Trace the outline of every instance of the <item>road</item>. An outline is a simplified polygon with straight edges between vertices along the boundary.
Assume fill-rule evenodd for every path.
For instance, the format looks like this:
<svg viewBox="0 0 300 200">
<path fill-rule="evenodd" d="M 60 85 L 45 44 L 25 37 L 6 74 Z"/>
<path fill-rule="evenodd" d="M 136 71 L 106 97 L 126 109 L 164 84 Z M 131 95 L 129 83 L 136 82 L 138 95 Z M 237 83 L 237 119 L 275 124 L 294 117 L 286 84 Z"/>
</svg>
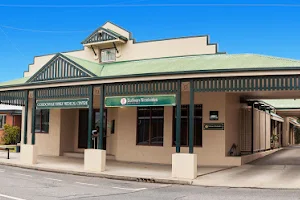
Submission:
<svg viewBox="0 0 300 200">
<path fill-rule="evenodd" d="M 283 149 L 279 151 L 267 156 L 260 159 L 256 160 L 249 164 L 256 165 L 300 165 L 300 146 L 298 145 L 296 146 L 286 147 Z"/>
<path fill-rule="evenodd" d="M 103 199 L 124 200 L 133 200 L 137 199 L 146 200 L 154 199 L 163 200 L 175 199 L 180 200 L 241 200 L 260 199 L 269 200 L 300 200 L 300 190 L 273 190 L 251 189 L 243 188 L 239 189 L 229 188 L 203 187 L 194 186 L 172 185 L 137 182 L 131 182 L 114 180 L 80 176 L 44 172 L 17 168 L 5 166 L 0 166 L 0 199 L 7 200 L 51 200 L 55 199 L 64 200 L 99 200 Z"/>
</svg>

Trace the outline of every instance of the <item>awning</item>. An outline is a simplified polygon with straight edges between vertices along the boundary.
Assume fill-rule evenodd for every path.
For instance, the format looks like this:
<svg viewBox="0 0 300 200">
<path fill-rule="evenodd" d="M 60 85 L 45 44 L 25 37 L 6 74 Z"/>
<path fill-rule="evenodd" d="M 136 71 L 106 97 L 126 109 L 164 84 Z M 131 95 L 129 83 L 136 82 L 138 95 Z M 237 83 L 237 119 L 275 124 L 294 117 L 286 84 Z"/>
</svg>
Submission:
<svg viewBox="0 0 300 200">
<path fill-rule="evenodd" d="M 284 122 L 284 119 L 280 116 L 274 113 L 271 113 L 271 119 L 276 121 L 283 122 Z"/>
<path fill-rule="evenodd" d="M 300 127 L 300 123 L 299 123 L 294 119 L 290 119 L 290 123 L 294 125 L 295 126 Z"/>
</svg>

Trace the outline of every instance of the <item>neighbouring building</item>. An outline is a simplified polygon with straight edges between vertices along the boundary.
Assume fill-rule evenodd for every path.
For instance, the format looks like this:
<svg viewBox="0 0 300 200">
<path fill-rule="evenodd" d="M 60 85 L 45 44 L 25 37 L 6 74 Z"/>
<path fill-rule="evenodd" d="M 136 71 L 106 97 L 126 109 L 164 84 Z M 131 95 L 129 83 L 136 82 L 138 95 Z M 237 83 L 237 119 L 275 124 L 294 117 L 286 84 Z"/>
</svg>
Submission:
<svg viewBox="0 0 300 200">
<path fill-rule="evenodd" d="M 300 98 L 300 61 L 284 58 L 252 54 L 229 54 L 218 52 L 217 44 L 211 43 L 207 35 L 140 42 L 136 42 L 130 32 L 108 21 L 82 41 L 83 50 L 36 56 L 25 73 L 23 78 L 6 82 L 0 84 L 0 103 L 23 106 L 21 162 L 34 164 L 38 155 L 60 156 L 69 153 L 84 152 L 84 166 L 86 170 L 101 171 L 105 170 L 106 159 L 135 162 L 167 164 L 172 164 L 172 177 L 195 178 L 198 165 L 238 166 L 259 157 L 260 152 L 271 149 L 272 132 L 281 136 L 275 147 L 285 146 L 291 144 L 283 133 L 287 131 L 284 119 L 278 115 L 275 108 L 260 99 L 293 98 Z M 97 142 L 93 142 L 92 131 L 99 127 Z"/>
<path fill-rule="evenodd" d="M 3 143 L 2 138 L 2 137 L 4 133 L 4 125 L 7 124 L 14 126 L 18 126 L 20 129 L 21 130 L 22 112 L 22 108 L 21 106 L 17 106 L 7 105 L 0 104 L 0 143 Z"/>
</svg>

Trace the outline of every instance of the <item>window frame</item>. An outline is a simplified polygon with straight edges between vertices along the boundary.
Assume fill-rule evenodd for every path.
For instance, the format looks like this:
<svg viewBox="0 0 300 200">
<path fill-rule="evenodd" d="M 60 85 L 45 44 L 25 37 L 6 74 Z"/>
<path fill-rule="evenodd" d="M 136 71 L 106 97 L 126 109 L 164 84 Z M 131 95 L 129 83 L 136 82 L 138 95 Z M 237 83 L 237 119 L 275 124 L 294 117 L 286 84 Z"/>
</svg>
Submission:
<svg viewBox="0 0 300 200">
<path fill-rule="evenodd" d="M 5 123 L 6 125 L 6 121 L 7 115 L 5 114 L 0 114 L 0 116 L 4 117 L 2 119 L 2 127 L 0 127 L 0 130 L 3 130 L 4 128 Z"/>
<path fill-rule="evenodd" d="M 100 63 L 106 63 L 115 62 L 116 60 L 117 54 L 116 56 L 117 53 L 115 48 L 113 46 L 112 48 L 108 48 L 100 49 Z M 114 50 L 115 58 L 114 60 L 109 60 L 103 61 L 102 58 L 103 58 L 102 53 L 103 51 L 107 51 L 108 50 Z"/>
<path fill-rule="evenodd" d="M 142 107 L 137 107 L 137 109 L 136 114 L 137 112 L 136 121 L 136 146 L 148 146 L 163 147 L 164 145 L 164 124 L 165 120 L 164 117 L 165 111 L 164 106 L 144 106 Z M 139 115 L 138 114 L 139 108 L 148 108 L 150 109 L 150 113 L 149 120 L 150 120 L 149 124 L 149 140 L 148 144 L 139 144 L 138 141 L 138 128 L 139 124 L 138 123 L 139 119 Z M 163 139 L 162 144 L 153 144 L 151 143 L 152 133 L 152 109 L 155 108 L 162 108 L 163 113 L 162 124 L 162 137 Z"/>
<path fill-rule="evenodd" d="M 202 148 L 203 146 L 203 104 L 194 104 L 194 122 L 197 118 L 202 120 L 201 123 L 201 143 L 200 145 L 196 145 L 195 142 L 196 142 L 195 138 L 196 134 L 196 130 L 194 126 L 194 144 L 193 146 L 198 148 Z M 176 147 L 176 106 L 173 106 L 173 119 L 172 142 L 172 147 Z M 183 106 L 187 106 L 187 116 L 181 116 L 181 120 L 183 118 L 185 118 L 187 119 L 187 145 L 184 145 L 180 144 L 181 147 L 189 147 L 189 110 L 189 104 L 182 104 L 181 106 L 181 110 Z M 200 106 L 201 108 L 201 112 L 202 116 L 195 116 L 195 111 L 197 106 Z M 194 125 L 195 127 L 195 122 Z M 182 123 L 182 120 L 181 121 Z"/>
<path fill-rule="evenodd" d="M 39 112 L 40 112 L 40 125 L 39 129 L 36 129 L 36 123 L 35 126 L 35 133 L 44 134 L 49 134 L 50 122 L 50 111 L 49 109 L 36 109 L 36 113 Z M 43 111 L 47 110 L 45 111 L 47 111 L 48 117 L 48 129 L 45 131 L 43 131 Z M 37 118 L 35 119 L 37 122 Z M 35 116 L 37 117 L 37 115 Z"/>
</svg>

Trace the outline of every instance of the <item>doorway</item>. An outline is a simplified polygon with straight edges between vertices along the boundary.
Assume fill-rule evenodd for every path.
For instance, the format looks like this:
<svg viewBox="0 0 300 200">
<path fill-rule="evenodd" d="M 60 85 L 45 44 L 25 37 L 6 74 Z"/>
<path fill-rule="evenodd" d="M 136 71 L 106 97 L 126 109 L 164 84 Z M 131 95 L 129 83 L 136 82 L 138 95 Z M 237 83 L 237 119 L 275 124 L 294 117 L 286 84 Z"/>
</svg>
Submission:
<svg viewBox="0 0 300 200">
<path fill-rule="evenodd" d="M 88 109 L 80 109 L 79 112 L 79 117 L 78 136 L 78 148 L 81 149 L 85 149 L 87 148 L 88 138 Z M 93 111 L 93 115 L 92 124 L 93 124 L 92 128 L 93 130 L 97 128 L 96 127 L 100 125 L 99 121 L 100 119 L 100 113 L 98 109 Z M 105 108 L 104 112 L 103 121 L 104 126 L 103 135 L 104 133 L 103 149 L 106 150 L 106 144 L 107 118 L 107 111 Z M 93 142 L 92 145 L 94 144 Z"/>
</svg>

